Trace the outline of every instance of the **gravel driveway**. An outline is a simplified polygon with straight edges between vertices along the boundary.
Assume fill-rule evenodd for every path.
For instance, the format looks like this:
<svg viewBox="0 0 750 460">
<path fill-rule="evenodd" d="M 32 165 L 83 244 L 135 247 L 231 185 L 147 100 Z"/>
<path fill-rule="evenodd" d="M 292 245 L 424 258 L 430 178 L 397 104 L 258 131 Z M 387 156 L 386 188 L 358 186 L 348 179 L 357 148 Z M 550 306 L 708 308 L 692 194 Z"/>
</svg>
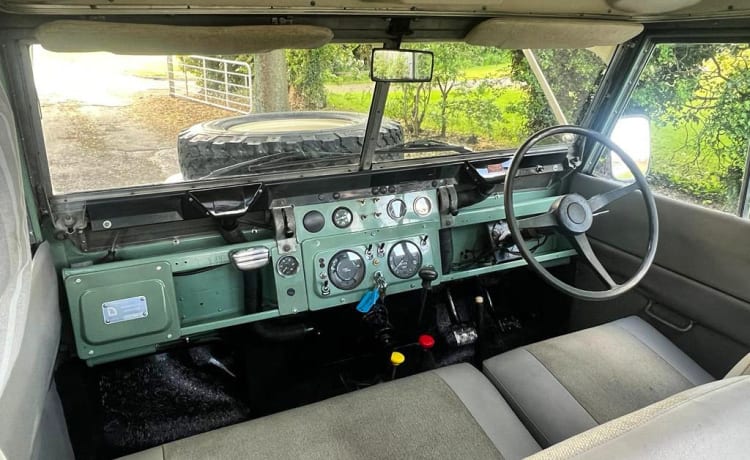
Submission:
<svg viewBox="0 0 750 460">
<path fill-rule="evenodd" d="M 199 122 L 236 115 L 236 113 L 169 96 L 167 79 L 158 78 L 158 71 L 162 66 L 166 77 L 166 57 L 116 56 L 106 53 L 68 54 L 50 53 L 36 46 L 34 52 L 34 68 L 36 85 L 41 104 L 46 151 L 55 194 L 162 183 L 170 176 L 179 173 L 176 145 L 179 131 Z M 144 78 L 136 74 L 147 67 L 157 78 Z"/>
</svg>

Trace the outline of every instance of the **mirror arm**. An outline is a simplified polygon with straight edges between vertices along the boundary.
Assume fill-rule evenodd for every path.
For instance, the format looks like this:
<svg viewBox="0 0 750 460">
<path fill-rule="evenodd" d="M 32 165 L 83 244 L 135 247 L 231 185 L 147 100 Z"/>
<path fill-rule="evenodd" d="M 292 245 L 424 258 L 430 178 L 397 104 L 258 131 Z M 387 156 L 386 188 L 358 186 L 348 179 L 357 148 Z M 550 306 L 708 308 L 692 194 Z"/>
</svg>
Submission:
<svg viewBox="0 0 750 460">
<path fill-rule="evenodd" d="M 375 83 L 372 100 L 368 116 L 359 167 L 359 171 L 371 169 L 374 155 L 377 148 L 377 144 L 390 86 L 390 82 L 383 82 L 379 81 Z M 395 39 L 385 41 L 383 47 L 386 49 L 399 49 L 401 41 L 400 37 Z"/>
</svg>

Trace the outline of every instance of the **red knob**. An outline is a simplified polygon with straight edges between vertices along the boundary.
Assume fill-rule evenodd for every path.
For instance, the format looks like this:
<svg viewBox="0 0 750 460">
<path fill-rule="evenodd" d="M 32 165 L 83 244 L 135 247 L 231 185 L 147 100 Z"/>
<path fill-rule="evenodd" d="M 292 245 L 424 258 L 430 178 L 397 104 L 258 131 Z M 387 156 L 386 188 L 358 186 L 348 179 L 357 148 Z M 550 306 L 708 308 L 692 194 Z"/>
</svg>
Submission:
<svg viewBox="0 0 750 460">
<path fill-rule="evenodd" d="M 435 344 L 435 340 L 431 335 L 423 334 L 424 335 L 420 335 L 418 339 L 418 343 L 423 350 L 428 350 L 433 348 Z"/>
</svg>

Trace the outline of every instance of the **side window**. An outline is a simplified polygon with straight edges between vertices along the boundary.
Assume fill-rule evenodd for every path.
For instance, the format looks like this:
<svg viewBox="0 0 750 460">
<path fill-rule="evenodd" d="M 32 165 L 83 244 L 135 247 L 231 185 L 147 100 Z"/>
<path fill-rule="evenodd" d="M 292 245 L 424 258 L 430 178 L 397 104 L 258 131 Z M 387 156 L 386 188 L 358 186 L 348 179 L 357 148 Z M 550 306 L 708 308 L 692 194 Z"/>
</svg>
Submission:
<svg viewBox="0 0 750 460">
<path fill-rule="evenodd" d="M 723 44 L 658 44 L 639 80 L 623 117 L 644 116 L 650 123 L 651 153 L 647 176 L 654 192 L 684 201 L 730 213 L 738 213 L 748 154 L 748 137 L 750 133 L 750 47 L 746 44 L 727 43 Z M 597 166 L 597 174 L 617 178 L 617 161 L 607 155 L 602 158 Z"/>
</svg>

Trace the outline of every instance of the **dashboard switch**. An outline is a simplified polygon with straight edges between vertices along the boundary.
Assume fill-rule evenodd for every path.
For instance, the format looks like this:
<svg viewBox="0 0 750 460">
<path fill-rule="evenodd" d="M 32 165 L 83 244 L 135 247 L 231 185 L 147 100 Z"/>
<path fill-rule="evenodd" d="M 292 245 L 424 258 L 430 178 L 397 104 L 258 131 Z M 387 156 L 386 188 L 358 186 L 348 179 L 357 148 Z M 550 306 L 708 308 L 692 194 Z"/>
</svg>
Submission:
<svg viewBox="0 0 750 460">
<path fill-rule="evenodd" d="M 323 282 L 321 289 L 321 295 L 325 296 L 329 296 L 331 293 L 329 283 L 327 280 Z"/>
</svg>

